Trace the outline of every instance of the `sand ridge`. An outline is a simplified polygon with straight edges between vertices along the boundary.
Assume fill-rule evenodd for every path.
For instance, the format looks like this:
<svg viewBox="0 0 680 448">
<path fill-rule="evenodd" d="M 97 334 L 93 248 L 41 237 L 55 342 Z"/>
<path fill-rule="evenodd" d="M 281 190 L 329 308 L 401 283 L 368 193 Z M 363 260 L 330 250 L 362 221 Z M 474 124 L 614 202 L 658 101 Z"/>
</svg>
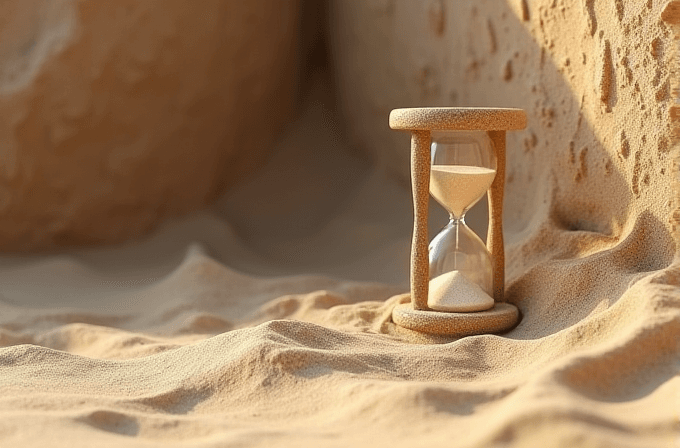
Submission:
<svg viewBox="0 0 680 448">
<path fill-rule="evenodd" d="M 658 233 L 648 232 L 655 221 L 645 215 L 624 229 L 620 239 L 553 228 L 543 230 L 544 252 L 525 259 L 526 274 L 512 277 L 509 292 L 523 314 L 520 325 L 505 335 L 484 335 L 459 339 L 429 338 L 395 326 L 390 315 L 408 287 L 398 282 L 367 282 L 365 259 L 336 251 L 336 264 L 322 266 L 313 255 L 299 254 L 298 266 L 308 262 L 308 275 L 292 274 L 268 257 L 224 217 L 243 206 L 225 201 L 216 210 L 163 227 L 150 241 L 121 248 L 0 262 L 0 428 L 3 446 L 65 446 L 259 446 L 450 446 L 453 440 L 461 447 L 545 445 L 546 440 L 621 446 L 665 446 L 677 439 L 680 308 L 677 301 L 680 269 L 657 257 Z M 390 200 L 386 211 L 408 207 L 409 191 L 398 192 L 385 182 L 367 182 L 368 189 L 330 214 L 342 226 L 311 226 L 308 237 L 318 247 L 331 247 L 349 236 L 392 274 L 408 261 L 410 215 L 403 215 L 403 235 L 393 234 L 398 215 L 367 216 L 365 207 Z M 567 279 L 579 274 L 589 289 L 574 298 Z M 382 229 L 393 237 L 375 246 L 374 231 Z"/>
<path fill-rule="evenodd" d="M 527 309 L 519 327 L 502 337 L 488 335 L 465 338 L 445 344 L 421 344 L 390 322 L 393 288 L 313 277 L 257 279 L 234 271 L 192 248 L 183 263 L 164 279 L 145 288 L 136 309 L 68 315 L 1 302 L 3 347 L 0 351 L 0 411 L 4 416 L 0 431 L 11 446 L 39 444 L 52 434 L 55 446 L 83 446 L 101 442 L 114 446 L 126 436 L 126 446 L 140 446 L 150 440 L 168 445 L 242 442 L 254 446 L 318 441 L 329 436 L 338 443 L 366 443 L 379 433 L 381 445 L 407 446 L 413 433 L 421 443 L 444 444 L 455 436 L 459 446 L 486 446 L 490 443 L 528 443 L 543 432 L 564 427 L 592 440 L 614 440 L 650 444 L 673 440 L 677 423 L 677 372 L 680 313 L 672 283 L 680 277 L 677 267 L 646 276 L 623 294 L 614 305 L 602 309 L 566 329 L 541 337 L 533 336 L 550 314 Z M 21 421 L 41 422 L 41 432 L 32 431 Z M 231 331 L 215 326 L 215 322 L 231 322 Z M 232 291 L 216 288 L 225 282 L 234 285 Z M 66 441 L 57 437 L 65 431 L 75 439 Z M 224 295 L 217 300 L 214 294 L 220 289 Z"/>
<path fill-rule="evenodd" d="M 632 207 L 615 233 L 577 223 L 562 200 L 538 201 L 525 229 L 510 228 L 508 250 L 508 300 L 519 307 L 523 320 L 505 335 L 483 335 L 458 339 L 430 338 L 394 326 L 389 316 L 405 293 L 411 226 L 410 193 L 375 173 L 355 169 L 358 163 L 347 155 L 329 165 L 324 152 L 306 166 L 306 153 L 294 153 L 300 134 L 332 138 L 319 100 L 295 126 L 280 153 L 285 168 L 307 167 L 310 171 L 292 179 L 324 179 L 323 170 L 341 167 L 343 175 L 312 189 L 304 181 L 281 193 L 281 173 L 271 168 L 205 213 L 163 226 L 150 240 L 121 247 L 50 256 L 0 259 L 0 439 L 2 446 L 108 447 L 185 446 L 452 446 L 672 446 L 677 443 L 680 390 L 680 269 L 666 224 L 652 211 Z M 258 188 L 298 199 L 297 204 L 259 194 Z M 541 179 L 541 194 L 553 194 L 550 180 Z M 276 220 L 262 220 L 276 210 Z"/>
</svg>

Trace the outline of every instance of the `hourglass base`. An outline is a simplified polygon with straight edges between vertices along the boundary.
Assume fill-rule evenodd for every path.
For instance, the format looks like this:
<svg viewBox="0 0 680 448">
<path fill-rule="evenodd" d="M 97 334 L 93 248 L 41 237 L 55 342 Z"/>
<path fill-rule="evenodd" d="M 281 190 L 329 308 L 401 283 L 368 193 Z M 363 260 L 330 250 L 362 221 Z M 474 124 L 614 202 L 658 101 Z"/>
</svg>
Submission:
<svg viewBox="0 0 680 448">
<path fill-rule="evenodd" d="M 392 315 L 393 321 L 399 326 L 420 332 L 437 335 L 466 336 L 501 332 L 510 329 L 517 324 L 519 317 L 518 308 L 508 303 L 496 303 L 493 308 L 486 311 L 465 313 L 414 310 L 411 303 L 402 303 L 394 308 Z"/>
</svg>

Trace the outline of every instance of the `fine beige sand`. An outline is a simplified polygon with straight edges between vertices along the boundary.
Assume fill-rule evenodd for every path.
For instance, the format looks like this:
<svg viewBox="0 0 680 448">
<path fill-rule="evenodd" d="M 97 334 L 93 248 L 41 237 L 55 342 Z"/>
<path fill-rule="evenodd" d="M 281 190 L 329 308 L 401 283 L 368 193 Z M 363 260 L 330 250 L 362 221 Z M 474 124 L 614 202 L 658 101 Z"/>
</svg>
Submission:
<svg viewBox="0 0 680 448">
<path fill-rule="evenodd" d="M 455 270 L 442 274 L 429 281 L 428 306 L 431 310 L 450 312 L 474 312 L 487 310 L 494 307 L 494 299 L 490 296 L 477 284 L 467 279 L 460 271 Z"/>
<path fill-rule="evenodd" d="M 0 447 L 297 446 L 376 447 L 603 446 L 675 447 L 680 445 L 680 300 L 678 264 L 672 264 L 673 248 L 643 212 L 623 228 L 620 237 L 606 237 L 599 233 L 528 224 L 521 253 L 510 243 L 508 295 L 523 313 L 520 325 L 504 335 L 484 335 L 448 341 L 430 339 L 395 327 L 389 316 L 407 289 L 411 215 L 409 191 L 343 151 L 332 110 L 321 97 L 309 103 L 306 111 L 279 143 L 272 161 L 256 177 L 220 200 L 213 209 L 164 225 L 150 239 L 118 248 L 74 251 L 64 255 L 0 258 Z M 433 229 L 446 223 L 445 214 L 432 205 Z"/>
<path fill-rule="evenodd" d="M 435 165 L 431 167 L 430 186 L 430 191 L 433 197 L 456 217 L 460 218 L 464 212 L 486 194 L 496 175 L 496 171 L 488 168 L 472 166 L 446 165 Z"/>
</svg>

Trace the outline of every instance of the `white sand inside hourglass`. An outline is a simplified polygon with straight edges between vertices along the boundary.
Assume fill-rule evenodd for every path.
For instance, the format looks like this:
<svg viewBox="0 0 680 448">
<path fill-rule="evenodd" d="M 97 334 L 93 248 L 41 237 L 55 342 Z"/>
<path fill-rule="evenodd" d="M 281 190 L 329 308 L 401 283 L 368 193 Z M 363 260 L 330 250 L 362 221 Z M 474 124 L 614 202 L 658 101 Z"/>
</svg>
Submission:
<svg viewBox="0 0 680 448">
<path fill-rule="evenodd" d="M 475 283 L 468 280 L 460 271 L 455 270 L 440 275 L 429 282 L 428 307 L 436 311 L 455 312 L 474 312 L 487 310 L 493 307 L 495 302 L 480 286 Z"/>
<path fill-rule="evenodd" d="M 451 165 L 433 165 L 431 169 L 430 191 L 433 197 L 457 217 L 461 217 L 465 209 L 482 197 L 492 184 L 496 171 L 488 168 L 473 166 Z"/>
</svg>

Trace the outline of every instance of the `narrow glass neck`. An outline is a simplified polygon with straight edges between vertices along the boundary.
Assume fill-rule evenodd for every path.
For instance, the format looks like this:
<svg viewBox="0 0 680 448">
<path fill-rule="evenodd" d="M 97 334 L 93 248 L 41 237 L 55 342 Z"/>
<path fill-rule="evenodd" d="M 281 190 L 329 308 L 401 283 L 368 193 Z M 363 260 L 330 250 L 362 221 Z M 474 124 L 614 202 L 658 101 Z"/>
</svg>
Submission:
<svg viewBox="0 0 680 448">
<path fill-rule="evenodd" d="M 465 225 L 465 213 L 463 213 L 460 217 L 456 217 L 453 213 L 449 213 L 450 225 L 454 225 L 461 224 Z"/>
</svg>

